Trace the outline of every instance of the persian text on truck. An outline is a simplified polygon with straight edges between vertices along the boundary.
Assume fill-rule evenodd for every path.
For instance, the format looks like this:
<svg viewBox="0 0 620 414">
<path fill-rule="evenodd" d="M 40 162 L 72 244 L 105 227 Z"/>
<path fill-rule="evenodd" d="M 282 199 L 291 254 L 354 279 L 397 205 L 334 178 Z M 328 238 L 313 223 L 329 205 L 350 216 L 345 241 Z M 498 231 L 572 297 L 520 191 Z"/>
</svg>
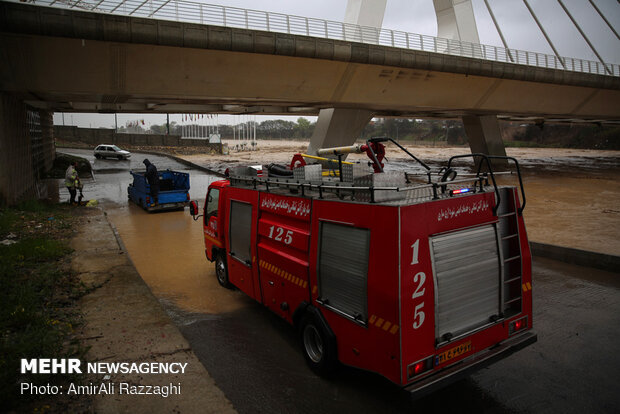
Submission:
<svg viewBox="0 0 620 414">
<path fill-rule="evenodd" d="M 298 328 L 304 356 L 311 368 L 320 373 L 331 371 L 337 362 L 378 373 L 418 396 L 455 380 L 536 341 L 536 334 L 532 332 L 532 299 L 531 256 L 522 214 L 525 198 L 518 163 L 514 158 L 471 154 L 451 158 L 438 175 L 413 155 L 407 152 L 424 170 L 420 183 L 412 173 L 384 171 L 383 158 L 385 151 L 383 143 L 392 139 L 371 139 L 364 145 L 319 150 L 318 155 L 338 156 L 339 161 L 315 164 L 304 164 L 309 157 L 297 153 L 289 167 L 263 167 L 262 173 L 255 168 L 237 167 L 229 171 L 229 179 L 210 184 L 203 212 L 205 252 L 208 259 L 215 262 L 217 279 L 225 287 L 235 286 Z M 492 167 L 493 162 L 514 163 L 520 186 L 498 186 Z M 454 162 L 462 158 L 475 158 L 478 166 L 468 178 L 456 178 Z M 367 152 L 375 172 L 366 164 L 342 162 L 342 154 L 349 152 Z M 190 203 L 191 213 L 197 215 L 197 203 Z"/>
</svg>

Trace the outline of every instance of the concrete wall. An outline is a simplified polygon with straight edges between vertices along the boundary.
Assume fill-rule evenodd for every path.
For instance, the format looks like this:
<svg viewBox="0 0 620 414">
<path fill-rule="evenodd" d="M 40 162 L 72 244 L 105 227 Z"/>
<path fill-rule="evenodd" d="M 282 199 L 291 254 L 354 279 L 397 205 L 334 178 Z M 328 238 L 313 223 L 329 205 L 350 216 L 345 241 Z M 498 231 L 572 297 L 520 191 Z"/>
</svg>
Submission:
<svg viewBox="0 0 620 414">
<path fill-rule="evenodd" d="M 73 126 L 54 126 L 54 134 L 55 138 L 71 142 L 79 142 L 92 145 L 93 147 L 99 144 L 115 144 L 121 146 L 135 145 L 136 146 L 182 146 L 205 147 L 205 152 L 209 152 L 222 153 L 222 144 L 210 144 L 207 140 L 191 139 L 183 139 L 177 135 L 140 134 L 118 133 L 111 129 L 80 128 Z"/>
<path fill-rule="evenodd" d="M 50 112 L 42 111 L 29 107 L 12 95 L 0 92 L 0 206 L 13 205 L 27 199 L 44 197 L 43 190 L 40 179 L 43 173 L 51 167 L 55 154 L 51 131 L 52 117 Z"/>
<path fill-rule="evenodd" d="M 40 119 L 42 144 L 42 154 L 43 156 L 42 161 L 44 170 L 48 171 L 52 168 L 55 157 L 54 127 L 53 124 L 53 112 L 41 110 L 39 111 Z"/>
</svg>

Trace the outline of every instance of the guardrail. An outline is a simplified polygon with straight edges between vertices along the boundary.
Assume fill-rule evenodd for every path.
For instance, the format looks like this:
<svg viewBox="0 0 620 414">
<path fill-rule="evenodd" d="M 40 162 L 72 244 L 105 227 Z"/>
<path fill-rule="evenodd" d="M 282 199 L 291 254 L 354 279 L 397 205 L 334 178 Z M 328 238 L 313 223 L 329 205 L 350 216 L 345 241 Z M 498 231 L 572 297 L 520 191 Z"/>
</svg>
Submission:
<svg viewBox="0 0 620 414">
<path fill-rule="evenodd" d="M 620 65 L 580 59 L 545 54 L 448 39 L 387 29 L 370 27 L 312 18 L 187 1 L 171 0 L 26 0 L 31 4 L 122 15 L 246 29 L 306 36 L 355 42 L 474 58 L 507 63 L 603 75 L 620 76 Z M 16 2 L 20 0 L 10 0 Z"/>
</svg>

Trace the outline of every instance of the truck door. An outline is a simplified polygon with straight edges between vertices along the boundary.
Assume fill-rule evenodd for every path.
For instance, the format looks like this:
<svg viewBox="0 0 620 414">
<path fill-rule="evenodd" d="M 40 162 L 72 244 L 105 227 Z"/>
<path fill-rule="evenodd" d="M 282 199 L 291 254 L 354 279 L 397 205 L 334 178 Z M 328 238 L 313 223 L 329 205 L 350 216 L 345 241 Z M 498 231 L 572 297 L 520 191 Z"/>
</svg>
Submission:
<svg viewBox="0 0 620 414">
<path fill-rule="evenodd" d="M 218 216 L 220 188 L 211 188 L 208 192 L 206 199 L 203 217 L 204 235 L 205 238 L 206 254 L 209 260 L 214 260 L 213 253 L 213 247 L 222 248 L 222 243 L 220 231 L 220 221 Z"/>
<path fill-rule="evenodd" d="M 228 239 L 226 248 L 228 253 L 228 265 L 229 281 L 238 288 L 251 297 L 260 300 L 260 289 L 255 290 L 254 278 L 256 261 L 256 231 L 257 209 L 258 191 L 229 188 L 230 194 L 228 208 Z"/>
</svg>

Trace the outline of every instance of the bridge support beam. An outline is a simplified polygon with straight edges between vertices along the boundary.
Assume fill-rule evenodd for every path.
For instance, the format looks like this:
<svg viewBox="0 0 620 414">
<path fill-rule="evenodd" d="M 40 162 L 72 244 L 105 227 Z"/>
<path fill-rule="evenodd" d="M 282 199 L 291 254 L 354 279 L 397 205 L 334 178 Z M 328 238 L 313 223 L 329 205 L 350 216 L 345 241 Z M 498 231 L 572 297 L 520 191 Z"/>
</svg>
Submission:
<svg viewBox="0 0 620 414">
<path fill-rule="evenodd" d="M 368 123 L 372 117 L 373 112 L 366 110 L 335 108 L 321 109 L 307 152 L 312 155 L 315 155 L 318 149 L 332 147 L 352 145 L 360 135 L 363 129 Z"/>
<path fill-rule="evenodd" d="M 310 155 L 315 155 L 317 150 L 321 148 L 352 145 L 360 135 L 363 129 L 372 117 L 372 112 L 367 110 L 331 108 L 321 110 L 307 151 Z M 383 21 L 387 0 L 348 0 L 345 15 L 345 23 L 378 29 L 374 32 L 364 32 L 364 40 L 369 41 L 368 37 L 378 43 L 378 35 Z M 347 28 L 345 34 L 348 40 L 358 41 L 362 40 L 362 33 Z"/>
<path fill-rule="evenodd" d="M 481 153 L 489 155 L 506 156 L 506 150 L 502 139 L 497 116 L 493 115 L 485 115 L 483 116 L 463 116 L 462 120 L 472 153 Z M 492 163 L 497 167 L 504 167 L 508 164 L 504 161 L 499 162 L 495 161 Z"/>
</svg>

